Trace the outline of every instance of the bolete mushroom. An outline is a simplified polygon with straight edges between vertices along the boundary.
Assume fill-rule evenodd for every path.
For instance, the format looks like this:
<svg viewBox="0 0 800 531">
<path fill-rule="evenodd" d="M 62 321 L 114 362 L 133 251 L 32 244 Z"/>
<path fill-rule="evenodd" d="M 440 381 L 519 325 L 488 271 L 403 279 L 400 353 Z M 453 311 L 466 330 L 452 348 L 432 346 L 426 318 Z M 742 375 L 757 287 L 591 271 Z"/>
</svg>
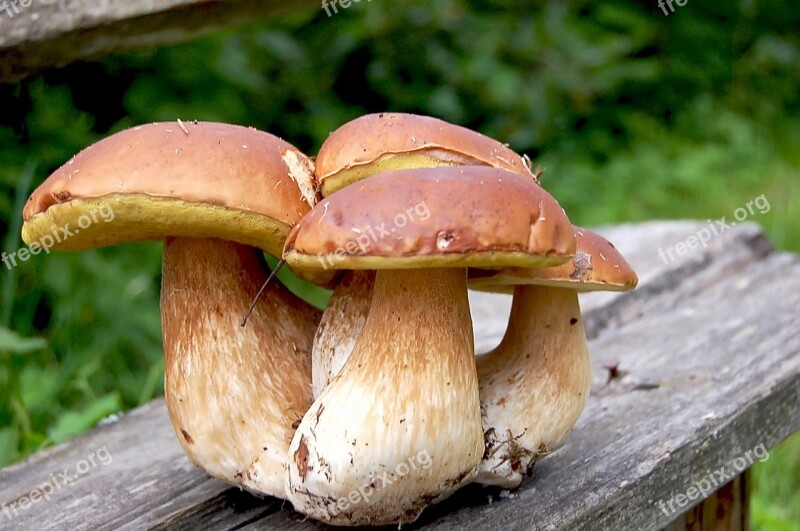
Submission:
<svg viewBox="0 0 800 531">
<path fill-rule="evenodd" d="M 467 293 L 467 267 L 537 267 L 564 263 L 575 251 L 570 222 L 557 202 L 531 179 L 499 169 L 480 167 L 454 167 L 394 171 L 378 174 L 344 188 L 322 201 L 294 227 L 287 240 L 284 257 L 295 269 L 319 268 L 321 262 L 334 269 L 376 270 L 374 288 L 366 321 L 349 358 L 336 378 L 327 386 L 305 415 L 290 445 L 286 492 L 296 509 L 314 518 L 339 525 L 375 525 L 413 522 L 425 507 L 444 498 L 473 479 L 484 452 L 472 332 Z M 385 223 L 386 234 L 355 254 L 336 253 L 367 228 Z M 418 204 L 425 204 L 426 217 L 411 217 Z M 423 454 L 429 467 L 417 466 Z"/>
<path fill-rule="evenodd" d="M 504 144 L 472 130 L 433 117 L 411 114 L 387 113 L 368 114 L 344 124 L 330 135 L 323 144 L 315 160 L 315 172 L 322 195 L 326 197 L 352 183 L 380 172 L 404 169 L 467 165 L 496 167 L 533 178 L 528 162 Z"/>
<path fill-rule="evenodd" d="M 175 432 L 190 461 L 215 477 L 257 493 L 284 497 L 284 467 L 289 444 L 299 420 L 311 403 L 310 348 L 320 313 L 276 283 L 263 295 L 247 327 L 238 326 L 240 317 L 265 278 L 266 266 L 261 249 L 279 256 L 290 229 L 314 204 L 312 164 L 299 150 L 272 135 L 248 128 L 219 123 L 153 123 L 123 131 L 86 148 L 54 173 L 33 192 L 24 209 L 23 239 L 30 244 L 44 240 L 58 228 L 71 227 L 72 236 L 59 239 L 52 249 L 77 250 L 143 240 L 165 240 L 161 300 L 166 403 Z M 99 209 L 112 210 L 113 222 L 91 223 L 91 214 Z"/>
<path fill-rule="evenodd" d="M 621 291 L 633 289 L 638 281 L 635 273 L 616 248 L 603 237 L 589 230 L 574 227 L 577 250 L 573 259 L 562 266 L 538 269 L 510 268 L 499 271 L 470 270 L 470 287 L 492 291 L 513 290 L 513 303 L 506 333 L 499 346 L 492 351 L 479 357 L 477 361 L 483 422 L 486 439 L 486 451 L 476 482 L 515 489 L 525 474 L 530 475 L 537 459 L 561 446 L 577 421 L 586 403 L 591 385 L 591 365 L 577 292 L 606 290 Z"/>
<path fill-rule="evenodd" d="M 382 113 L 365 115 L 343 125 L 329 135 L 317 154 L 315 171 L 323 197 L 327 197 L 346 186 L 375 174 L 390 170 L 461 165 L 488 166 L 504 169 L 536 179 L 530 170 L 528 161 L 500 142 L 477 132 L 432 117 L 402 113 Z M 343 366 L 361 332 L 369 305 L 374 275 L 367 273 L 345 272 L 334 291 L 315 336 L 312 352 L 312 368 L 313 392 L 315 399 Z M 362 238 L 369 239 L 367 233 L 371 227 L 366 227 Z M 359 246 L 366 246 L 357 239 Z"/>
</svg>

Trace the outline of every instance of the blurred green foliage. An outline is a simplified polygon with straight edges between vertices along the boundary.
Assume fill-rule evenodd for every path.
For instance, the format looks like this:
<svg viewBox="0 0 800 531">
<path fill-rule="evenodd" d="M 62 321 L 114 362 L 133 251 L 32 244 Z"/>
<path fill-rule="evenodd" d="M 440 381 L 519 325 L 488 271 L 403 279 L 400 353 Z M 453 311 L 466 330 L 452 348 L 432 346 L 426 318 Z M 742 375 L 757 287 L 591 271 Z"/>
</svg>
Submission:
<svg viewBox="0 0 800 531">
<path fill-rule="evenodd" d="M 658 218 L 720 218 L 763 193 L 770 200 L 771 212 L 751 219 L 762 225 L 779 248 L 799 251 L 800 143 L 800 13 L 790 2 L 742 0 L 724 3 L 691 2 L 666 18 L 657 6 L 629 0 L 559 2 L 436 0 L 362 3 L 329 18 L 320 10 L 301 12 L 185 44 L 68 66 L 12 85 L 0 85 L 0 228 L 6 253 L 18 250 L 22 203 L 32 188 L 73 154 L 102 137 L 129 126 L 157 120 L 213 120 L 249 125 L 278 134 L 313 154 L 332 129 L 365 112 L 389 110 L 427 113 L 479 130 L 508 143 L 546 168 L 543 180 L 577 223 L 588 225 Z M 163 383 L 158 304 L 160 253 L 159 244 L 137 244 L 82 253 L 41 255 L 3 272 L 0 296 L 0 466 L 91 427 L 106 415 L 141 404 L 161 393 Z M 756 468 L 755 524 L 761 529 L 783 529 L 800 520 L 800 440 L 797 436 Z"/>
</svg>

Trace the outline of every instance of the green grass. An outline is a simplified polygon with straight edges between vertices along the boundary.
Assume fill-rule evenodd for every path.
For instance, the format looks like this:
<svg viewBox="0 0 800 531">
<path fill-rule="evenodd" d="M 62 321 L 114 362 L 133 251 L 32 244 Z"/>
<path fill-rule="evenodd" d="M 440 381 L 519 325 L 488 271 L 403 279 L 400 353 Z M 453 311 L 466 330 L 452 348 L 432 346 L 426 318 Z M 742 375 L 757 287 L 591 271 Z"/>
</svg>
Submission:
<svg viewBox="0 0 800 531">
<path fill-rule="evenodd" d="M 792 228 L 800 226 L 800 152 L 789 148 L 782 149 L 773 142 L 771 134 L 761 130 L 747 118 L 721 109 L 707 100 L 701 100 L 681 118 L 675 128 L 668 129 L 657 123 L 643 124 L 640 140 L 630 149 L 619 151 L 607 162 L 599 163 L 577 154 L 565 153 L 546 154 L 540 161 L 546 170 L 542 181 L 561 202 L 574 222 L 591 226 L 605 223 L 655 219 L 718 219 L 724 216 L 731 222 L 736 209 L 763 195 L 769 206 L 764 213 L 757 209 L 747 220 L 761 225 L 778 249 L 800 252 L 800 233 Z M 697 121 L 708 123 L 702 138 L 684 136 L 680 131 L 691 131 L 689 124 Z M 800 120 L 794 120 L 794 126 L 800 131 Z"/>
<path fill-rule="evenodd" d="M 800 433 L 797 433 L 769 452 L 769 459 L 763 463 L 756 463 L 752 470 L 753 489 L 752 504 L 752 520 L 755 529 L 766 531 L 800 531 Z"/>
</svg>

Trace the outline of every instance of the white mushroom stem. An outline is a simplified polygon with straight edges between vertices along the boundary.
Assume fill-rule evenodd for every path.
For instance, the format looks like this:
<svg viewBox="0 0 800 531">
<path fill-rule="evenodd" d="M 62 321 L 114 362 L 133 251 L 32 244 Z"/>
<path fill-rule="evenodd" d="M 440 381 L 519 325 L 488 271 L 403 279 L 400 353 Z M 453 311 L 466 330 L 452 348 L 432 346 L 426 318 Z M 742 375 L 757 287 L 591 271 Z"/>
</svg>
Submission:
<svg viewBox="0 0 800 531">
<path fill-rule="evenodd" d="M 185 453 L 194 464 L 203 468 L 212 476 L 262 495 L 266 494 L 284 498 L 284 476 L 287 451 L 296 426 L 311 403 L 310 374 L 310 345 L 320 314 L 277 283 L 272 284 L 262 296 L 246 327 L 239 326 L 240 318 L 266 277 L 266 267 L 261 250 L 221 240 L 175 238 L 166 240 L 164 251 L 161 304 L 165 362 L 165 385 L 166 401 L 172 424 Z"/>
<path fill-rule="evenodd" d="M 591 385 L 591 365 L 576 290 L 537 286 L 516 286 L 507 332 L 501 343 L 495 350 L 478 358 L 480 393 L 486 448 L 477 482 L 507 488 L 516 488 L 525 475 L 529 475 L 537 458 L 560 447 L 576 423 L 586 403 Z"/>
<path fill-rule="evenodd" d="M 465 269 L 378 270 L 369 312 L 361 335 L 341 372 L 322 393 L 304 417 L 291 444 L 286 493 L 297 510 L 313 518 L 338 525 L 377 525 L 413 522 L 424 508 L 450 495 L 474 478 L 484 450 L 472 331 L 468 302 Z"/>
<path fill-rule="evenodd" d="M 315 400 L 341 370 L 353 350 L 357 338 L 361 335 L 369 308 L 375 276 L 374 271 L 347 271 L 337 285 L 328 304 L 314 338 L 312 353 L 312 385 L 313 395 Z"/>
</svg>

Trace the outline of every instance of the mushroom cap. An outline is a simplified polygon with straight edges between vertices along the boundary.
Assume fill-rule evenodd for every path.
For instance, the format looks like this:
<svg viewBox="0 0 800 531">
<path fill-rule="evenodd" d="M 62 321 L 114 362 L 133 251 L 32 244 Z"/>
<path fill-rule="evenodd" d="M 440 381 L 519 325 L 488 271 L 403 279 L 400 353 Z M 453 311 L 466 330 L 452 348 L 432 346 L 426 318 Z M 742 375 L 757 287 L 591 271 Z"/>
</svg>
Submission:
<svg viewBox="0 0 800 531">
<path fill-rule="evenodd" d="M 570 261 L 555 267 L 532 269 L 512 267 L 498 271 L 470 270 L 469 279 L 470 288 L 487 291 L 500 292 L 512 292 L 515 285 L 538 285 L 574 289 L 578 291 L 626 291 L 634 289 L 638 283 L 638 277 L 627 261 L 611 242 L 595 232 L 579 227 L 573 227 L 577 247 L 575 255 Z"/>
<path fill-rule="evenodd" d="M 79 250 L 131 241 L 158 240 L 168 236 L 219 238 L 257 247 L 276 255 L 280 254 L 284 240 L 290 229 L 315 203 L 313 168 L 311 161 L 294 147 L 273 135 L 250 128 L 226 124 L 202 122 L 169 122 L 138 126 L 113 135 L 85 149 L 57 170 L 32 193 L 23 211 L 23 240 L 29 244 L 53 235 L 59 227 L 70 225 L 71 236 L 60 239 L 50 247 L 57 250 Z M 108 226 L 96 212 L 108 213 Z"/>
<path fill-rule="evenodd" d="M 345 186 L 379 172 L 423 167 L 463 165 L 482 165 L 500 168 L 534 178 L 525 161 L 516 153 L 504 144 L 472 130 L 431 117 L 402 113 L 381 113 L 366 115 L 344 124 L 330 135 L 323 144 L 316 158 L 316 172 L 322 195 L 326 197 Z"/>
<path fill-rule="evenodd" d="M 322 200 L 293 228 L 287 240 L 283 258 L 296 269 L 393 269 L 439 267 L 539 267 L 561 264 L 569 260 L 575 252 L 575 242 L 568 218 L 556 200 L 532 179 L 504 170 L 481 166 L 460 166 L 404 170 L 380 173 L 345 188 Z"/>
</svg>

